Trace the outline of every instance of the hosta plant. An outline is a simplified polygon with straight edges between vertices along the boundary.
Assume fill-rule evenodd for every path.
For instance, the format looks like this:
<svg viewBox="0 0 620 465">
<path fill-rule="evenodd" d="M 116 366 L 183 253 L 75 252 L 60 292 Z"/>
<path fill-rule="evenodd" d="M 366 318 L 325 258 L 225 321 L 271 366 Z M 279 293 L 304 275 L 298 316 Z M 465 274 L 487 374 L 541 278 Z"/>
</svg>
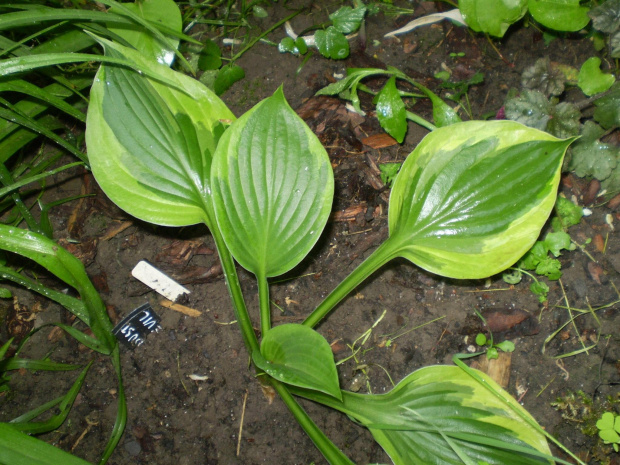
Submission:
<svg viewBox="0 0 620 465">
<path fill-rule="evenodd" d="M 400 256 L 431 272 L 457 279 L 481 278 L 495 274 L 514 264 L 535 242 L 554 205 L 563 157 L 571 140 L 562 140 L 512 121 L 456 123 L 431 132 L 408 157 L 394 183 L 389 206 L 389 238 L 324 300 L 302 324 L 270 325 L 269 279 L 289 271 L 309 253 L 323 230 L 332 206 L 333 176 L 328 156 L 314 134 L 287 104 L 282 88 L 237 119 L 217 96 L 196 81 L 123 46 L 99 38 L 107 57 L 133 63 L 131 69 L 110 63 L 101 66 L 92 88 L 86 132 L 89 161 L 97 181 L 114 202 L 137 218 L 156 224 L 179 226 L 206 223 L 216 243 L 242 336 L 262 382 L 272 386 L 331 464 L 352 464 L 310 419 L 293 395 L 309 398 L 340 411 L 367 427 L 395 464 L 427 463 L 446 464 L 539 464 L 552 462 L 544 432 L 523 408 L 484 374 L 469 369 L 459 359 L 456 366 L 428 366 L 405 377 L 391 392 L 383 395 L 360 395 L 341 390 L 336 368 L 328 342 L 313 327 L 360 283 L 387 262 Z M 257 338 L 238 281 L 234 260 L 256 276 L 259 293 L 261 340 Z"/>
</svg>

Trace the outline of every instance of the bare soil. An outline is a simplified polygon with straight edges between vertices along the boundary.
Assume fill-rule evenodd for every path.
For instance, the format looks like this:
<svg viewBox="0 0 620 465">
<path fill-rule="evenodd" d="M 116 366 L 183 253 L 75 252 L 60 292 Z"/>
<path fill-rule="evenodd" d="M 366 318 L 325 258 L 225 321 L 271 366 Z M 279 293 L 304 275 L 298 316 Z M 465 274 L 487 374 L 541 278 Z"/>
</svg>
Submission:
<svg viewBox="0 0 620 465">
<path fill-rule="evenodd" d="M 205 227 L 170 229 L 144 224 L 119 211 L 98 189 L 88 172 L 61 178 L 45 195 L 60 199 L 83 191 L 97 195 L 54 209 L 52 219 L 56 236 L 84 261 L 113 316 L 120 318 L 147 301 L 161 317 L 162 330 L 135 350 L 122 349 L 122 366 L 129 413 L 127 429 L 109 464 L 125 464 L 318 464 L 327 463 L 278 399 L 269 404 L 254 376 L 234 318 L 212 239 Z M 474 310 L 481 312 L 493 326 L 495 341 L 512 340 L 517 347 L 511 358 L 507 388 L 549 432 L 589 463 L 604 463 L 605 457 L 593 457 L 596 438 L 582 434 L 580 419 L 568 420 L 550 404 L 560 396 L 581 390 L 596 402 L 618 395 L 620 378 L 620 314 L 619 307 L 620 237 L 617 231 L 620 217 L 603 203 L 569 232 L 580 245 L 593 238 L 591 245 L 562 255 L 562 282 L 550 282 L 549 304 L 543 306 L 529 290 L 529 280 L 511 287 L 498 276 L 485 281 L 451 281 L 431 275 L 403 260 L 386 265 L 346 300 L 317 328 L 333 346 L 337 361 L 351 355 L 348 346 L 385 314 L 355 362 L 350 360 L 339 366 L 342 387 L 382 393 L 415 369 L 432 364 L 450 364 L 453 354 L 469 351 L 477 333 L 484 329 Z M 376 148 L 377 135 L 384 134 L 370 110 L 365 118 L 348 112 L 340 100 L 312 96 L 348 67 L 397 67 L 441 94 L 435 73 L 447 66 L 460 81 L 479 71 L 484 74 L 484 83 L 471 88 L 468 95 L 473 119 L 500 110 L 509 88 L 519 88 L 521 72 L 542 56 L 576 68 L 595 52 L 590 41 L 577 35 L 557 39 L 546 46 L 539 30 L 520 26 L 499 42 L 445 22 L 421 28 L 393 40 L 382 37 L 413 18 L 378 15 L 367 19 L 365 47 L 353 38 L 351 57 L 339 63 L 315 55 L 306 62 L 290 54 L 280 54 L 274 46 L 258 43 L 238 61 L 247 75 L 222 97 L 238 116 L 283 84 L 285 95 L 320 138 L 331 156 L 337 187 L 333 216 L 317 246 L 296 270 L 271 285 L 274 322 L 299 322 L 387 236 L 388 188 L 380 181 L 377 164 L 403 160 L 428 131 L 411 124 L 404 144 Z M 68 337 L 51 338 L 45 329 L 31 339 L 24 355 L 40 358 L 49 352 L 54 360 L 82 364 L 95 360 L 86 382 L 66 423 L 44 439 L 95 463 L 106 443 L 116 414 L 116 379 L 108 359 L 86 351 Z M 12 375 L 11 394 L 0 398 L 0 417 L 3 421 L 65 393 L 76 373 L 19 372 Z M 356 464 L 391 463 L 369 433 L 338 413 L 302 400 L 313 419 Z M 191 292 L 187 306 L 202 312 L 196 318 L 160 306 L 158 296 L 131 277 L 131 270 L 139 260 L 147 260 L 181 281 Z M 21 305 L 31 308 L 40 301 L 35 325 L 68 319 L 64 310 L 23 290 L 14 290 Z M 594 200 L 587 181 L 566 175 L 561 192 L 583 204 Z M 337 6 L 318 3 L 292 22 L 297 31 L 324 20 Z M 241 282 L 253 316 L 258 323 L 257 287 L 251 275 L 240 269 Z M 256 21 L 263 30 L 296 6 L 293 2 L 269 8 L 270 18 Z M 608 308 L 582 315 L 545 343 L 571 316 L 565 306 L 586 310 L 612 303 Z M 417 17 L 437 10 L 434 2 L 415 3 Z M 431 106 L 419 101 L 414 110 L 430 120 Z M 553 357 L 582 349 L 583 344 L 594 347 L 586 352 L 560 359 Z M 285 35 L 281 28 L 268 38 L 276 42 Z M 387 343 L 396 334 L 429 323 Z M 610 451 L 607 460 L 618 464 L 618 455 Z M 358 367 L 367 366 L 367 380 Z M 192 381 L 190 374 L 208 378 Z M 605 249 L 596 248 L 602 238 Z"/>
</svg>

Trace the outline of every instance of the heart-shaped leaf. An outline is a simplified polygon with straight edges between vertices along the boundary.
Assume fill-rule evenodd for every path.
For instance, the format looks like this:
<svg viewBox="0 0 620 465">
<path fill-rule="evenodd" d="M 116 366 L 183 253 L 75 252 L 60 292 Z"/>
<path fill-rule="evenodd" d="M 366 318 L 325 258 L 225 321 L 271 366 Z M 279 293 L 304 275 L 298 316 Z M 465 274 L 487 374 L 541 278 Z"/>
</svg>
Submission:
<svg viewBox="0 0 620 465">
<path fill-rule="evenodd" d="M 197 81 L 143 56 L 138 52 L 99 38 L 108 55 L 126 59 L 170 82 L 177 84 L 175 88 L 127 68 L 113 65 L 101 67 L 93 83 L 87 117 L 86 138 L 89 159 L 93 173 L 99 184 L 112 201 L 132 215 L 149 222 L 162 225 L 181 226 L 207 221 L 207 210 L 211 208 L 209 177 L 212 157 L 219 137 L 224 128 L 221 122 L 234 119 L 234 115 L 216 95 Z"/>
<path fill-rule="evenodd" d="M 156 59 L 160 63 L 171 66 L 175 56 L 175 49 L 171 49 L 170 46 L 178 47 L 179 42 L 178 38 L 167 37 L 169 44 L 165 44 L 151 33 L 136 23 L 135 25 L 110 25 L 109 29 L 123 38 L 138 50 L 146 56 Z M 173 30 L 181 32 L 182 26 L 182 18 L 179 8 L 173 0 L 143 0 L 139 2 L 126 4 L 122 5 L 143 19 L 153 22 L 162 24 Z M 116 12 L 115 8 L 111 8 L 110 12 Z"/>
<path fill-rule="evenodd" d="M 614 414 L 610 412 L 605 412 L 601 417 L 596 423 L 596 427 L 600 430 L 613 430 L 614 426 Z"/>
<path fill-rule="evenodd" d="M 284 324 L 271 329 L 265 333 L 261 343 L 260 352 L 254 351 L 253 360 L 258 367 L 274 378 L 284 383 L 304 388 L 322 392 L 339 400 L 342 399 L 336 367 L 330 345 L 320 334 L 306 326 L 295 324 Z"/>
<path fill-rule="evenodd" d="M 615 80 L 614 75 L 602 72 L 600 68 L 601 62 L 600 58 L 596 57 L 591 57 L 582 65 L 578 77 L 578 85 L 583 92 L 589 96 L 606 91 L 614 84 Z"/>
<path fill-rule="evenodd" d="M 221 139 L 216 152 L 212 168 L 213 196 L 217 221 L 231 253 L 242 266 L 259 276 L 270 277 L 284 273 L 299 263 L 314 245 L 325 225 L 330 212 L 333 194 L 333 175 L 328 155 L 317 138 L 290 107 L 280 88 L 273 96 L 263 101 L 232 124 Z"/>
<path fill-rule="evenodd" d="M 214 90 L 217 95 L 221 95 L 225 92 L 236 82 L 244 78 L 245 76 L 245 71 L 239 66 L 234 64 L 230 64 L 221 68 L 218 72 L 215 78 L 214 85 Z"/>
<path fill-rule="evenodd" d="M 559 140 L 548 134 L 510 121 L 481 122 L 471 121 L 438 129 L 427 135 L 405 161 L 392 189 L 389 208 L 389 244 L 384 244 L 385 248 L 427 270 L 443 276 L 466 279 L 487 277 L 501 271 L 515 263 L 533 244 L 554 206 L 563 156 L 571 140 Z"/>
</svg>

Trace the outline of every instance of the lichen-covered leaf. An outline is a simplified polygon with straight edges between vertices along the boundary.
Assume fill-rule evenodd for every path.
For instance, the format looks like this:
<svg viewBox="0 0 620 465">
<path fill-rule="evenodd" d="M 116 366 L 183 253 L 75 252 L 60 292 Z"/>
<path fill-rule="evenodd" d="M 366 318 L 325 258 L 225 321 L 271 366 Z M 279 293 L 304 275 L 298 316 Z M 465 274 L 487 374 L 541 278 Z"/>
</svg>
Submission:
<svg viewBox="0 0 620 465">
<path fill-rule="evenodd" d="M 605 130 L 592 121 L 587 121 L 584 125 L 582 131 L 582 137 L 574 143 L 570 150 L 570 160 L 567 167 L 570 171 L 574 171 L 577 176 L 583 177 L 592 176 L 601 181 L 607 179 L 617 167 L 618 159 L 620 155 L 620 149 L 611 145 L 600 142 L 599 138 L 604 134 Z"/>
<path fill-rule="evenodd" d="M 596 108 L 594 114 L 594 118 L 603 128 L 607 129 L 620 126 L 620 82 L 616 82 L 605 96 L 594 101 Z"/>
<path fill-rule="evenodd" d="M 588 14 L 592 20 L 594 28 L 602 32 L 610 34 L 620 29 L 620 0 L 607 0 L 598 6 L 590 10 Z"/>
<path fill-rule="evenodd" d="M 581 125 L 580 120 L 582 116 L 580 111 L 574 104 L 567 102 L 561 102 L 552 108 L 552 116 L 547 125 L 546 131 L 559 138 L 566 138 L 578 135 L 580 130 Z"/>
<path fill-rule="evenodd" d="M 522 86 L 528 89 L 539 91 L 548 97 L 552 95 L 557 96 L 561 94 L 564 90 L 565 76 L 560 69 L 552 65 L 548 57 L 537 59 L 534 65 L 528 68 L 523 72 L 521 82 Z"/>
</svg>

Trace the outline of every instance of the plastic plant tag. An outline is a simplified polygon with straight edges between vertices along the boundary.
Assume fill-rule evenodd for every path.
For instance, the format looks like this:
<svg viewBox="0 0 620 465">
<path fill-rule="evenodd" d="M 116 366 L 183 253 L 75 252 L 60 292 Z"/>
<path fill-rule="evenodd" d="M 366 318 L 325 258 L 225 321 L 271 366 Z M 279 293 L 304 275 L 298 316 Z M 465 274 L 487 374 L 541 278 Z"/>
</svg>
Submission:
<svg viewBox="0 0 620 465">
<path fill-rule="evenodd" d="M 154 331 L 157 332 L 161 327 L 158 323 L 162 320 L 153 310 L 149 304 L 145 303 L 135 309 L 118 323 L 118 324 L 113 330 L 113 334 L 123 343 L 132 349 L 143 344 L 147 335 Z"/>
<path fill-rule="evenodd" d="M 188 289 L 184 287 L 147 262 L 143 260 L 136 265 L 132 271 L 132 275 L 146 285 L 171 301 L 175 302 L 181 300 L 185 295 L 191 293 Z"/>
</svg>

